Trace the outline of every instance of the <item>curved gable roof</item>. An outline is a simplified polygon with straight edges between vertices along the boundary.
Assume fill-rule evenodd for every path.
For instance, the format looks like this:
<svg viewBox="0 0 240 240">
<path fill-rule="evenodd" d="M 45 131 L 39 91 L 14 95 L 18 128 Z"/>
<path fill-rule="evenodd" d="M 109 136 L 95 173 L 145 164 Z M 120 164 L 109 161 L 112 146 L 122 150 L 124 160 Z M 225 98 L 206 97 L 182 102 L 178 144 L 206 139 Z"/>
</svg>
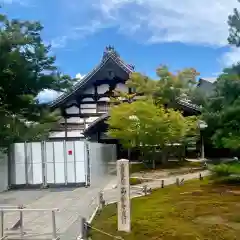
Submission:
<svg viewBox="0 0 240 240">
<path fill-rule="evenodd" d="M 134 66 L 131 65 L 124 62 L 116 52 L 113 47 L 107 47 L 102 60 L 95 68 L 82 79 L 76 84 L 71 92 L 68 92 L 61 95 L 56 99 L 52 102 L 50 103 L 50 107 L 53 108 L 58 106 L 62 103 L 64 102 L 75 93 L 82 88 L 93 78 L 95 74 L 101 70 L 107 63 L 110 59 L 111 60 L 115 63 L 121 68 L 128 74 L 132 73 L 134 70 Z"/>
</svg>

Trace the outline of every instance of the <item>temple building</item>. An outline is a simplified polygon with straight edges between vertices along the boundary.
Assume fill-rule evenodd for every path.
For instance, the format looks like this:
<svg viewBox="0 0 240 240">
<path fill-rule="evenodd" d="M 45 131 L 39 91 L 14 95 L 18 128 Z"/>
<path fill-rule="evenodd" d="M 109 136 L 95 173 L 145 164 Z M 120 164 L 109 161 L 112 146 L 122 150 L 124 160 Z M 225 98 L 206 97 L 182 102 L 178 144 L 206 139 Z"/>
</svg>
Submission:
<svg viewBox="0 0 240 240">
<path fill-rule="evenodd" d="M 126 63 L 123 61 L 113 47 L 109 46 L 105 50 L 102 58 L 99 64 L 89 73 L 75 85 L 73 90 L 69 93 L 64 94 L 59 97 L 53 102 L 51 104 L 51 109 L 60 109 L 62 114 L 61 127 L 50 133 L 50 138 L 59 139 L 63 138 L 67 139 L 80 138 L 84 138 L 83 132 L 100 117 L 108 112 L 110 105 L 110 98 L 114 90 L 131 93 L 131 90 L 124 84 L 129 77 L 129 74 L 134 71 L 134 66 Z"/>
<path fill-rule="evenodd" d="M 200 78 L 197 85 L 198 89 L 203 93 L 208 96 L 212 94 L 214 90 L 215 85 L 213 84 L 215 83 L 217 79 L 212 77 L 213 78 Z"/>
<path fill-rule="evenodd" d="M 61 109 L 62 119 L 60 123 L 61 127 L 51 132 L 49 138 L 54 139 L 73 139 L 87 138 L 93 141 L 102 142 L 117 142 L 117 140 L 111 139 L 106 135 L 107 127 L 105 121 L 108 117 L 108 112 L 110 105 L 110 97 L 113 96 L 113 90 L 130 93 L 134 90 L 129 88 L 124 83 L 129 79 L 129 75 L 135 70 L 133 65 L 126 63 L 112 46 L 107 46 L 99 63 L 95 68 L 76 84 L 71 92 L 63 94 L 51 103 L 51 109 Z M 177 108 L 182 110 L 185 115 L 196 115 L 200 114 L 200 108 L 183 97 L 177 101 Z"/>
</svg>

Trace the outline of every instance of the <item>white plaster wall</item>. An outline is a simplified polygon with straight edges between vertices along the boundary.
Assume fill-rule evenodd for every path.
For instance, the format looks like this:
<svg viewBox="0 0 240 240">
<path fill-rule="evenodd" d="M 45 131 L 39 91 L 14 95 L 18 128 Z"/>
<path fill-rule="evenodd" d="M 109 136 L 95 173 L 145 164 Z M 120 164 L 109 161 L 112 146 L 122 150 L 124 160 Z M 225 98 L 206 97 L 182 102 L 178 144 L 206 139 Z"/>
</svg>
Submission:
<svg viewBox="0 0 240 240">
<path fill-rule="evenodd" d="M 74 130 L 72 131 L 68 131 L 67 133 L 67 137 L 83 137 L 85 136 L 81 133 L 84 131 L 80 130 Z M 64 131 L 61 131 L 57 132 L 51 132 L 49 136 L 49 138 L 63 138 L 65 137 L 65 133 Z"/>
<path fill-rule="evenodd" d="M 107 84 L 103 84 L 99 86 L 98 85 L 97 90 L 98 94 L 103 94 L 109 90 L 109 85 Z"/>
<path fill-rule="evenodd" d="M 97 105 L 95 104 L 82 104 L 80 105 L 81 111 L 81 113 L 96 113 L 96 111 Z"/>
<path fill-rule="evenodd" d="M 94 109 L 95 107 L 95 110 L 97 105 L 94 103 L 87 103 L 85 104 L 81 104 L 80 107 L 82 109 Z"/>
<path fill-rule="evenodd" d="M 89 114 L 93 113 L 96 113 L 96 109 L 81 109 L 81 113 L 91 113 Z"/>
<path fill-rule="evenodd" d="M 72 118 L 67 118 L 67 123 L 79 123 L 79 124 L 84 122 L 83 118 L 77 117 L 70 117 Z"/>
<path fill-rule="evenodd" d="M 84 92 L 84 94 L 94 94 L 95 92 L 94 86 L 87 88 Z"/>
<path fill-rule="evenodd" d="M 86 98 L 82 99 L 82 102 L 93 102 L 95 100 L 92 98 Z"/>
<path fill-rule="evenodd" d="M 66 108 L 66 113 L 69 114 L 79 114 L 79 108 L 75 106 L 70 106 L 72 107 Z"/>
<path fill-rule="evenodd" d="M 110 98 L 108 97 L 103 97 L 98 100 L 99 101 L 110 102 Z"/>
<path fill-rule="evenodd" d="M 124 84 L 122 83 L 118 83 L 116 86 L 115 90 L 118 91 L 124 92 L 128 92 L 128 87 Z"/>
<path fill-rule="evenodd" d="M 67 118 L 66 121 L 67 119 L 67 123 L 76 123 L 80 124 L 84 122 L 84 118 L 76 117 L 70 117 L 72 118 Z M 65 122 L 65 120 L 64 118 L 60 120 L 59 123 L 60 123 L 64 124 Z"/>
</svg>

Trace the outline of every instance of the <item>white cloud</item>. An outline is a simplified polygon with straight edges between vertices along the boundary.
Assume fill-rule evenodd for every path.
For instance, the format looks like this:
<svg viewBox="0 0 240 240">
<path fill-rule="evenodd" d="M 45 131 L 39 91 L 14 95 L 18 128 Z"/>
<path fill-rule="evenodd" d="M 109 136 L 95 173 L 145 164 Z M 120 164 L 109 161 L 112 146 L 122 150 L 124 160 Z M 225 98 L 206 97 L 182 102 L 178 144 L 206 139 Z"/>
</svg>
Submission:
<svg viewBox="0 0 240 240">
<path fill-rule="evenodd" d="M 64 48 L 70 40 L 79 40 L 84 38 L 90 35 L 94 34 L 94 33 L 102 28 L 106 27 L 106 25 L 102 25 L 100 21 L 96 20 L 92 20 L 86 25 L 82 25 L 73 27 L 71 26 L 68 31 L 61 36 L 55 37 L 57 38 L 52 39 L 50 43 L 53 48 Z"/>
<path fill-rule="evenodd" d="M 199 1 L 195 0 L 107 0 L 80 0 L 84 5 L 84 12 L 92 18 L 83 18 L 77 17 L 78 21 L 70 25 L 66 33 L 64 31 L 62 36 L 52 40 L 52 45 L 56 48 L 65 47 L 72 40 L 80 40 L 99 31 L 104 28 L 113 27 L 117 28 L 121 34 L 125 34 L 139 42 L 150 44 L 172 42 L 176 42 L 199 45 L 204 45 L 217 48 L 228 45 L 227 41 L 228 33 L 228 26 L 227 22 L 229 14 L 232 14 L 235 7 L 240 8 L 239 0 L 203 0 Z M 66 10 L 70 11 L 72 15 L 68 16 L 74 18 L 78 16 L 83 15 L 82 8 L 79 8 L 79 2 L 73 0 L 73 7 L 69 8 L 69 1 L 65 1 Z M 238 51 L 232 50 L 221 58 L 222 64 L 228 64 L 237 58 Z"/>
<path fill-rule="evenodd" d="M 18 4 L 24 7 L 28 7 L 33 6 L 33 4 L 32 6 L 33 2 L 31 2 L 28 0 L 0 0 L 0 4 L 3 4 L 4 7 L 4 4 Z"/>
<path fill-rule="evenodd" d="M 61 93 L 59 93 L 55 91 L 46 89 L 46 90 L 43 91 L 39 93 L 37 97 L 41 103 L 45 103 L 50 102 L 56 99 Z"/>
<path fill-rule="evenodd" d="M 147 36 L 146 40 L 151 43 L 174 42 L 178 42 L 194 44 L 200 44 L 216 46 L 223 46 L 227 44 L 228 31 L 228 27 L 227 23 L 228 15 L 232 13 L 234 7 L 240 6 L 236 0 L 203 0 L 199 1 L 189 0 L 135 0 L 100 0 L 99 8 L 103 15 L 125 30 L 126 35 L 128 33 L 127 29 L 133 30 L 136 26 L 136 37 L 140 37 Z"/>
<path fill-rule="evenodd" d="M 61 48 L 66 46 L 67 40 L 68 39 L 67 36 L 59 36 L 61 37 L 57 37 L 51 40 L 50 44 L 52 48 Z"/>
<path fill-rule="evenodd" d="M 76 78 L 80 80 L 84 78 L 86 76 L 81 74 L 82 73 L 77 73 L 76 76 Z"/>
<path fill-rule="evenodd" d="M 106 18 L 115 25 L 118 26 L 121 32 L 148 44 L 172 42 L 177 42 L 198 45 L 206 45 L 212 47 L 220 47 L 229 45 L 227 41 L 229 28 L 227 22 L 229 15 L 233 13 L 233 8 L 240 8 L 240 3 L 236 0 L 203 0 L 199 1 L 191 0 L 133 0 L 100 0 L 100 4 L 96 5 L 102 14 Z M 240 49 L 232 48 L 229 52 L 225 53 L 220 59 L 220 63 L 223 67 L 231 65 L 239 61 Z"/>
<path fill-rule="evenodd" d="M 220 62 L 223 63 L 224 66 L 230 66 L 236 63 L 240 62 L 240 49 L 238 48 L 230 48 L 232 49 L 228 52 L 227 52 L 221 57 Z"/>
<path fill-rule="evenodd" d="M 228 29 L 227 20 L 229 14 L 233 13 L 233 8 L 240 6 L 237 0 L 203 0 L 199 1 L 195 0 L 106 0 L 71 0 L 71 4 L 66 0 L 62 0 L 58 5 L 64 7 L 68 20 L 69 26 L 65 26 L 61 36 L 52 39 L 51 43 L 54 48 L 59 48 L 64 47 L 72 40 L 78 40 L 95 33 L 103 28 L 112 27 L 117 27 L 121 33 L 128 34 L 135 38 L 139 41 L 147 43 L 182 42 L 182 43 L 206 45 L 219 47 L 227 45 Z M 29 3 L 34 0 L 1 0 L 7 3 Z"/>
</svg>

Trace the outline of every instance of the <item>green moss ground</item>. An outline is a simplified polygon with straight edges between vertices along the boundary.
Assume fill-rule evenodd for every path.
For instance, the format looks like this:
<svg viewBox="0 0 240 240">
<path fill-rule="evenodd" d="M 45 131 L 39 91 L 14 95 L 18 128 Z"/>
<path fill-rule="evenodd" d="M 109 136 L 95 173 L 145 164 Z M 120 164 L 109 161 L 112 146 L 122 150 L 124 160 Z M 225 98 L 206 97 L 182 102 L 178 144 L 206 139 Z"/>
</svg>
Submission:
<svg viewBox="0 0 240 240">
<path fill-rule="evenodd" d="M 207 180 L 201 181 L 195 180 L 187 182 L 179 188 L 175 186 L 170 186 L 163 189 L 156 190 L 152 194 L 145 197 L 136 198 L 131 201 L 132 230 L 130 234 L 122 233 L 117 232 L 117 219 L 116 212 L 117 208 L 116 204 L 107 206 L 93 221 L 93 226 L 97 228 L 118 236 L 122 236 L 126 240 L 155 240 L 159 239 L 174 240 L 231 240 L 240 238 L 240 186 L 219 185 L 213 184 Z M 113 239 L 93 231 L 91 233 L 93 240 L 107 240 Z"/>
</svg>

